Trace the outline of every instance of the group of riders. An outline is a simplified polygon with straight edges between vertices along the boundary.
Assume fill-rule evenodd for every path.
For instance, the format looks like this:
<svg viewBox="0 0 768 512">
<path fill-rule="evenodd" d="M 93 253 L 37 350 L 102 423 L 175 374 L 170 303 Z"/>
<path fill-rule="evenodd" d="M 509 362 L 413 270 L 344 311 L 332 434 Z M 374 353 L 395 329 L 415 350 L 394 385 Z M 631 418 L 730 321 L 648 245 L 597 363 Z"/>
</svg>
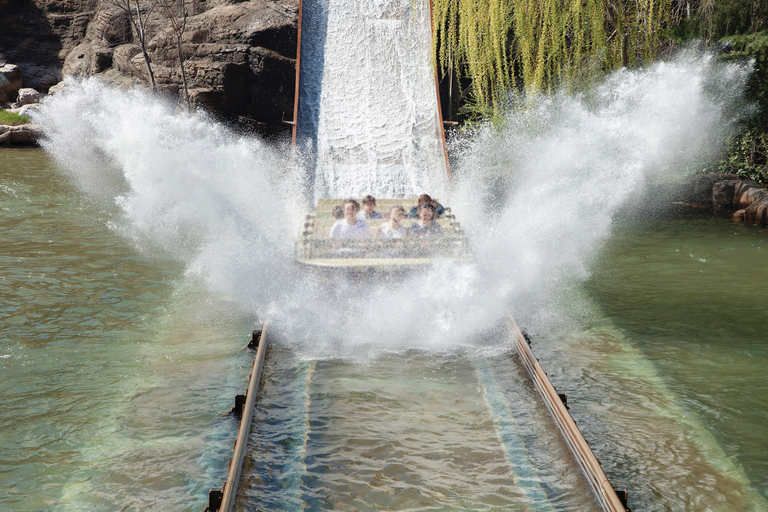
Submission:
<svg viewBox="0 0 768 512">
<path fill-rule="evenodd" d="M 357 239 L 370 238 L 393 239 L 412 237 L 419 238 L 444 235 L 442 227 L 436 220 L 445 212 L 443 206 L 426 194 L 422 194 L 407 214 L 403 206 L 393 206 L 389 212 L 384 215 L 376 211 L 376 199 L 368 194 L 362 201 L 362 209 L 357 201 L 353 199 L 346 199 L 342 204 L 335 207 L 333 213 L 334 218 L 338 219 L 333 225 L 330 231 L 330 239 Z M 378 220 L 384 221 L 372 229 L 367 222 Z M 409 228 L 404 225 L 406 217 L 415 220 Z"/>
</svg>

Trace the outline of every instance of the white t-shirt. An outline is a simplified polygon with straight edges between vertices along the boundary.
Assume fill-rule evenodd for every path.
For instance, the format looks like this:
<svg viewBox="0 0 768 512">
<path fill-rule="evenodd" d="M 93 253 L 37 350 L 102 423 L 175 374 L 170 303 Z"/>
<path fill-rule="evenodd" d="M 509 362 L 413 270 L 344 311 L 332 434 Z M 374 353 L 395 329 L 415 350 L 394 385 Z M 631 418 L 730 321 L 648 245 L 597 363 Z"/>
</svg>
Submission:
<svg viewBox="0 0 768 512">
<path fill-rule="evenodd" d="M 330 238 L 340 239 L 371 238 L 370 228 L 363 220 L 357 220 L 356 224 L 350 225 L 344 218 L 335 222 L 330 231 Z"/>
<path fill-rule="evenodd" d="M 398 238 L 404 238 L 407 232 L 407 228 L 401 225 L 399 228 L 395 229 L 387 222 L 381 226 L 381 233 L 380 237 L 383 239 Z"/>
</svg>

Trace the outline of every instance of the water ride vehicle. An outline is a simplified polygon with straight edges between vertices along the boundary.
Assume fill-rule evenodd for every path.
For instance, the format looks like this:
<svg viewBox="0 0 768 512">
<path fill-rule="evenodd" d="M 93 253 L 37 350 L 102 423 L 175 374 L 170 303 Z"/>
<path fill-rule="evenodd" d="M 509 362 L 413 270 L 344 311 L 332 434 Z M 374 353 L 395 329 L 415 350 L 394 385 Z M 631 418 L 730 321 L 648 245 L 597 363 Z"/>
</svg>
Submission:
<svg viewBox="0 0 768 512">
<path fill-rule="evenodd" d="M 307 215 L 302 227 L 297 246 L 296 260 L 300 265 L 317 269 L 357 271 L 362 272 L 396 272 L 421 268 L 441 259 L 456 262 L 472 262 L 472 255 L 464 232 L 449 208 L 435 222 L 442 227 L 443 235 L 421 238 L 412 238 L 384 239 L 375 237 L 363 239 L 329 239 L 330 229 L 337 220 L 331 215 L 334 206 L 341 205 L 344 199 L 318 199 L 316 209 Z M 380 210 L 385 212 L 397 205 L 409 204 L 413 200 L 393 199 L 377 199 L 377 204 Z M 386 219 L 366 221 L 373 230 L 381 224 L 386 223 Z M 404 219 L 403 225 L 410 225 L 415 219 Z"/>
</svg>

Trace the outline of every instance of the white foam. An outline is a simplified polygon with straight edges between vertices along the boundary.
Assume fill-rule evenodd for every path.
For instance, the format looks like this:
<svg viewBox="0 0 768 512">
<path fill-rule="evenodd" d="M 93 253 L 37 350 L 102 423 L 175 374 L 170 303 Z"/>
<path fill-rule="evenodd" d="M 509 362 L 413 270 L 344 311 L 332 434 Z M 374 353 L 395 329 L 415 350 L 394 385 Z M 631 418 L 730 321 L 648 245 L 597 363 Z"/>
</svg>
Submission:
<svg viewBox="0 0 768 512">
<path fill-rule="evenodd" d="M 294 242 L 303 210 L 289 151 L 276 149 L 260 141 L 234 135 L 204 116 L 176 114 L 164 102 L 137 91 L 117 91 L 93 80 L 71 84 L 67 93 L 46 99 L 37 118 L 46 127 L 46 150 L 94 196 L 117 205 L 117 212 L 106 220 L 143 250 L 178 258 L 191 272 L 205 275 L 211 286 L 233 297 L 241 306 L 281 329 L 297 348 L 317 356 L 347 355 L 412 347 L 449 351 L 500 319 L 509 306 L 518 311 L 555 301 L 572 282 L 588 276 L 591 262 L 610 233 L 613 214 L 641 191 L 647 180 L 674 173 L 711 154 L 722 145 L 724 132 L 733 120 L 729 113 L 749 71 L 744 66 L 716 65 L 709 56 L 689 55 L 639 71 L 620 71 L 590 95 L 535 97 L 508 113 L 502 126 L 483 126 L 460 142 L 452 207 L 463 221 L 477 260 L 468 266 L 439 261 L 431 269 L 396 283 L 357 283 L 342 277 L 330 283 L 312 280 L 294 265 Z M 502 202 L 492 209 L 485 200 L 494 175 L 503 176 Z"/>
<path fill-rule="evenodd" d="M 407 0 L 378 0 L 363 2 L 351 2 L 347 0 L 313 0 L 304 3 L 303 53 L 301 74 L 302 90 L 300 111 L 308 109 L 299 119 L 299 133 L 315 139 L 315 193 L 317 197 L 361 197 L 367 194 L 386 197 L 414 197 L 425 192 L 447 200 L 449 183 L 435 85 L 435 73 L 431 56 L 430 8 L 428 2 Z"/>
</svg>

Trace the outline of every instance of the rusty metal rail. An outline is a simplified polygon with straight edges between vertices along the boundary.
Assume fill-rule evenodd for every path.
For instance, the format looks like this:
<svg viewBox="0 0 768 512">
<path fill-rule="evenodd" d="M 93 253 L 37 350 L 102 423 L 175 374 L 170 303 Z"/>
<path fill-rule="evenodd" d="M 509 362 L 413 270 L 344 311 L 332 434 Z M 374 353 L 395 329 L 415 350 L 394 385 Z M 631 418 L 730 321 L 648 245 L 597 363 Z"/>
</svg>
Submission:
<svg viewBox="0 0 768 512">
<path fill-rule="evenodd" d="M 249 379 L 249 385 L 246 395 L 237 395 L 234 411 L 240 418 L 238 433 L 235 443 L 227 479 L 221 491 L 211 490 L 209 494 L 209 503 L 206 512 L 229 512 L 233 509 L 246 451 L 254 405 L 258 392 L 268 343 L 266 325 L 263 323 L 261 330 L 254 331 L 249 347 L 257 349 L 252 370 Z"/>
<path fill-rule="evenodd" d="M 525 337 L 511 315 L 507 315 L 510 330 L 521 359 L 545 405 L 552 415 L 568 446 L 582 470 L 601 508 L 607 512 L 624 512 L 628 510 L 626 506 L 626 491 L 620 491 L 624 498 L 623 502 L 603 471 L 601 466 L 567 409 L 564 400 L 564 396 L 559 395 L 535 357 Z"/>
</svg>

